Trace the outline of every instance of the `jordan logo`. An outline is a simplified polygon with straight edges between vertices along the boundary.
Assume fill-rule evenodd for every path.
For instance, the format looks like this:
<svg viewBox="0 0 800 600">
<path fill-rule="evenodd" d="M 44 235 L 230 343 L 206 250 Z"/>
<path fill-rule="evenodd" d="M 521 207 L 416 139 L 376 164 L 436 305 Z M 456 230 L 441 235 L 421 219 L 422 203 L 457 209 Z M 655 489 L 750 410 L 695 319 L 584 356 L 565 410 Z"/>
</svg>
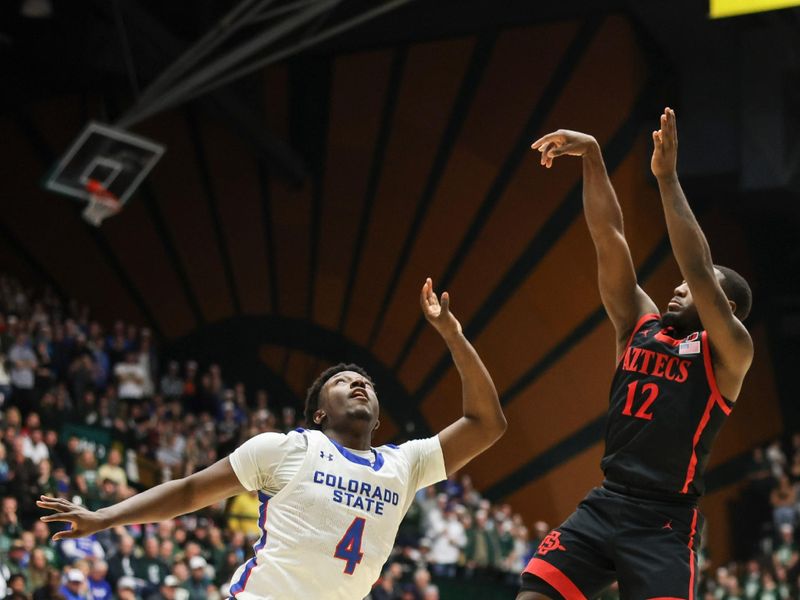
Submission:
<svg viewBox="0 0 800 600">
<path fill-rule="evenodd" d="M 661 528 L 663 529 L 672 530 L 672 520 L 670 520 L 666 522 L 666 524 Z"/>
<path fill-rule="evenodd" d="M 558 550 L 565 551 L 566 549 L 560 542 L 560 532 L 553 530 L 541 542 L 537 550 L 537 555 L 544 556 L 551 551 Z"/>
<path fill-rule="evenodd" d="M 320 458 L 325 459 L 327 458 L 328 461 L 332 461 L 333 460 L 333 456 L 331 453 L 327 453 L 327 454 L 323 451 L 321 449 L 320 454 Z"/>
</svg>

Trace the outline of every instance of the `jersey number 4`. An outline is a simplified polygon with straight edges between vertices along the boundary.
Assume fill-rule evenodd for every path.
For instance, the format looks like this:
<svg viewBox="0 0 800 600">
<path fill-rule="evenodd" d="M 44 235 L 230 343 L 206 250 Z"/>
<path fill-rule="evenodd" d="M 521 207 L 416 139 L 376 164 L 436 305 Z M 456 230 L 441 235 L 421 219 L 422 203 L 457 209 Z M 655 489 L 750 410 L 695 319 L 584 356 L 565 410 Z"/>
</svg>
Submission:
<svg viewBox="0 0 800 600">
<path fill-rule="evenodd" d="M 365 524 L 365 519 L 357 516 L 346 531 L 336 547 L 334 557 L 346 561 L 344 569 L 345 574 L 352 575 L 357 565 L 361 562 L 363 555 L 361 551 L 362 541 Z"/>
<path fill-rule="evenodd" d="M 635 413 L 632 413 L 634 401 L 637 395 L 637 388 L 640 381 L 634 381 L 628 385 L 627 395 L 625 405 L 622 412 L 623 415 L 630 416 L 647 420 L 652 420 L 653 416 L 652 412 L 649 412 L 652 405 L 658 396 L 659 389 L 656 383 L 647 383 L 643 385 L 641 390 L 644 401 Z"/>
</svg>

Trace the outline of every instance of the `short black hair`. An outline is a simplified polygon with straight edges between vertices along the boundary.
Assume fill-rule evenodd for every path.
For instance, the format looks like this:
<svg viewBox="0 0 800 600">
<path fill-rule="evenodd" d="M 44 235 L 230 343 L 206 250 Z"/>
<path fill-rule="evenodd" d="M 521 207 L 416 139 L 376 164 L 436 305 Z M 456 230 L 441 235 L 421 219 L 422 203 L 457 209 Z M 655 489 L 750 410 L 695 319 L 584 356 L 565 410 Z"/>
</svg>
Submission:
<svg viewBox="0 0 800 600">
<path fill-rule="evenodd" d="M 308 389 L 306 397 L 304 413 L 307 429 L 321 429 L 321 424 L 315 423 L 313 417 L 319 406 L 319 396 L 322 388 L 327 381 L 338 373 L 349 371 L 355 372 L 363 376 L 372 382 L 371 378 L 366 371 L 359 365 L 351 363 L 339 363 L 322 372 L 316 379 Z"/>
<path fill-rule="evenodd" d="M 736 304 L 736 309 L 734 313 L 739 320 L 744 321 L 750 313 L 752 306 L 752 292 L 750 287 L 746 280 L 738 273 L 730 268 L 718 265 L 714 265 L 715 269 L 719 270 L 723 277 L 721 282 L 721 286 L 727 298 Z"/>
</svg>

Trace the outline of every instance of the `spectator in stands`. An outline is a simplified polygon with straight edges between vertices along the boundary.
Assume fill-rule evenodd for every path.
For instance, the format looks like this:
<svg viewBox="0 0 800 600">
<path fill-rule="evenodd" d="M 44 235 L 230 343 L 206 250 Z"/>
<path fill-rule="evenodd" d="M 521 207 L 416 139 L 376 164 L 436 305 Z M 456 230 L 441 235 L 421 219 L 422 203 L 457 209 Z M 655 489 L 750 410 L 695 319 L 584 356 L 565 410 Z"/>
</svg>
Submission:
<svg viewBox="0 0 800 600">
<path fill-rule="evenodd" d="M 747 562 L 746 571 L 742 580 L 741 585 L 745 600 L 753 600 L 758 597 L 761 587 L 761 569 L 758 560 L 751 560 Z"/>
<path fill-rule="evenodd" d="M 9 348 L 8 358 L 11 363 L 10 380 L 12 387 L 11 399 L 13 403 L 21 412 L 25 416 L 31 409 L 35 400 L 34 393 L 35 376 L 34 371 L 38 364 L 36 356 L 30 345 L 27 333 L 22 332 L 17 335 L 15 343 Z"/>
<path fill-rule="evenodd" d="M 157 590 L 159 586 L 169 572 L 168 565 L 159 557 L 159 542 L 157 538 L 153 537 L 147 537 L 144 542 L 144 554 L 137 562 L 135 570 L 135 576 L 145 582 L 145 593 L 148 594 Z"/>
<path fill-rule="evenodd" d="M 447 507 L 442 518 L 436 518 L 427 533 L 432 541 L 430 553 L 428 557 L 433 573 L 442 577 L 455 577 L 457 564 L 460 558 L 462 549 L 467 545 L 467 536 L 463 526 L 455 510 Z"/>
<path fill-rule="evenodd" d="M 158 591 L 146 597 L 146 600 L 180 600 L 178 594 L 180 582 L 174 575 L 167 575 L 164 579 Z"/>
<path fill-rule="evenodd" d="M 13 495 L 19 503 L 23 525 L 27 526 L 35 513 L 35 507 L 33 503 L 38 496 L 38 487 L 37 482 L 39 475 L 38 469 L 30 459 L 24 455 L 24 438 L 16 437 L 13 442 L 13 453 L 10 461 L 12 473 L 8 486 L 9 493 Z"/>
<path fill-rule="evenodd" d="M 260 502 L 258 499 L 256 492 L 245 492 L 236 496 L 230 501 L 229 506 L 227 520 L 227 525 L 230 530 L 236 532 L 240 532 L 252 537 L 257 537 L 260 533 L 257 522 L 259 515 Z"/>
<path fill-rule="evenodd" d="M 23 436 L 23 454 L 28 458 L 37 466 L 43 460 L 48 460 L 50 457 L 49 449 L 44 440 L 44 435 L 41 429 L 37 428 L 29 430 L 28 435 Z M 35 415 L 37 413 L 31 413 L 29 416 Z"/>
<path fill-rule="evenodd" d="M 772 558 L 774 568 L 782 567 L 788 570 L 793 570 L 798 564 L 799 555 L 797 546 L 794 539 L 794 529 L 791 524 L 785 523 L 780 526 L 779 533 L 780 537 Z"/>
<path fill-rule="evenodd" d="M 11 575 L 7 581 L 7 597 L 14 599 L 18 598 L 25 599 L 27 598 L 26 589 L 26 579 L 24 574 L 20 572 Z"/>
<path fill-rule="evenodd" d="M 787 525 L 794 526 L 797 520 L 797 513 L 795 507 L 797 500 L 797 494 L 787 475 L 781 474 L 778 480 L 778 484 L 773 490 L 770 496 L 770 501 L 773 508 L 773 519 L 776 529 L 780 529 L 782 525 Z"/>
<path fill-rule="evenodd" d="M 87 559 L 92 560 L 105 558 L 105 551 L 95 535 L 81 538 L 60 540 L 57 542 L 59 550 L 66 564 L 72 564 L 78 561 Z"/>
<path fill-rule="evenodd" d="M 431 573 L 426 569 L 419 569 L 414 572 L 413 581 L 415 596 L 421 600 L 425 600 L 426 598 L 430 598 L 431 594 L 435 591 L 435 596 L 438 597 L 438 587 L 431 583 Z"/>
<path fill-rule="evenodd" d="M 121 400 L 129 402 L 136 402 L 144 398 L 146 379 L 146 374 L 140 363 L 137 354 L 129 350 L 125 355 L 125 361 L 117 364 L 114 369 L 114 373 L 117 380 L 118 386 L 117 394 Z"/>
<path fill-rule="evenodd" d="M 495 532 L 489 526 L 488 515 L 485 510 L 479 510 L 475 515 L 473 526 L 466 531 L 467 537 L 467 543 L 465 549 L 465 562 L 467 575 L 484 575 L 487 571 L 496 567 L 500 556 L 499 543 Z"/>
<path fill-rule="evenodd" d="M 113 587 L 116 587 L 119 580 L 123 577 L 134 577 L 136 573 L 138 565 L 138 561 L 134 554 L 135 546 L 134 540 L 130 535 L 124 534 L 120 539 L 117 553 L 112 556 L 108 561 L 108 580 Z"/>
<path fill-rule="evenodd" d="M 11 469 L 11 467 L 8 462 L 6 448 L 4 444 L 0 443 L 0 494 L 4 494 L 7 493 L 7 484 L 13 475 Z"/>
<path fill-rule="evenodd" d="M 189 560 L 190 578 L 184 583 L 183 587 L 189 591 L 189 600 L 206 600 L 207 596 L 207 590 L 211 582 L 207 573 L 207 562 L 202 556 L 194 556 Z"/>
<path fill-rule="evenodd" d="M 99 487 L 100 483 L 98 475 L 97 464 L 97 458 L 94 452 L 89 449 L 84 449 L 79 456 L 75 468 L 75 482 L 78 490 L 81 495 L 86 501 L 96 499 L 99 494 Z"/>
<path fill-rule="evenodd" d="M 61 573 L 57 570 L 52 568 L 48 570 L 46 584 L 34 590 L 33 595 L 33 600 L 63 600 L 66 598 L 60 593 L 61 581 Z"/>
<path fill-rule="evenodd" d="M 67 600 L 89 600 L 88 589 L 83 572 L 76 568 L 72 568 L 67 571 L 64 583 L 59 590 L 60 594 Z"/>
<path fill-rule="evenodd" d="M 116 587 L 118 600 L 138 600 L 138 597 L 136 593 L 137 587 L 137 581 L 132 577 L 125 576 L 119 579 Z"/>
<path fill-rule="evenodd" d="M 775 479 L 780 479 L 784 471 L 787 464 L 787 460 L 782 448 L 780 442 L 776 440 L 767 447 L 765 452 L 765 456 L 770 467 L 772 475 Z"/>
<path fill-rule="evenodd" d="M 108 564 L 102 560 L 95 560 L 92 564 L 88 579 L 89 595 L 93 600 L 111 600 L 113 595 L 112 588 L 107 579 L 108 569 Z"/>
<path fill-rule="evenodd" d="M 30 554 L 30 559 L 25 570 L 28 590 L 32 591 L 41 587 L 47 583 L 48 573 L 50 566 L 48 565 L 47 556 L 42 548 L 34 548 Z"/>
<path fill-rule="evenodd" d="M 126 494 L 128 487 L 127 477 L 125 471 L 122 467 L 122 455 L 118 448 L 111 448 L 108 453 L 106 461 L 98 470 L 98 477 L 101 481 L 107 479 L 114 482 L 123 496 Z"/>
<path fill-rule="evenodd" d="M 179 362 L 170 360 L 167 371 L 160 381 L 160 391 L 166 400 L 172 400 L 180 398 L 183 392 L 184 383 L 179 374 Z"/>
<path fill-rule="evenodd" d="M 370 600 L 395 600 L 401 593 L 399 582 L 392 573 L 391 567 L 386 567 L 383 572 L 375 587 L 371 590 Z"/>
</svg>

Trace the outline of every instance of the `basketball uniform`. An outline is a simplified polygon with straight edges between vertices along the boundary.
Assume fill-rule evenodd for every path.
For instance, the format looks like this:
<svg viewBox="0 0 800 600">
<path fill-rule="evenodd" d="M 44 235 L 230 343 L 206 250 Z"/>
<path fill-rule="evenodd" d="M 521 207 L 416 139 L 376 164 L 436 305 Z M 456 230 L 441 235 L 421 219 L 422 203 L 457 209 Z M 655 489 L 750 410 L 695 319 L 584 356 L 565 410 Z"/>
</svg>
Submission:
<svg viewBox="0 0 800 600">
<path fill-rule="evenodd" d="M 714 439 L 733 405 L 721 396 L 715 380 L 707 333 L 701 330 L 681 339 L 672 338 L 672 330 L 663 328 L 659 314 L 647 314 L 640 319 L 632 333 L 612 380 L 605 438 L 605 453 L 601 463 L 605 478 L 602 487 L 592 490 L 568 519 L 543 540 L 522 575 L 522 589 L 540 592 L 552 598 L 584 599 L 594 597 L 615 580 L 619 580 L 621 597 L 628 599 L 667 598 L 693 599 L 696 591 L 696 551 L 703 522 L 695 504 L 704 490 L 703 476 Z"/>
<path fill-rule="evenodd" d="M 418 489 L 446 478 L 443 456 L 438 437 L 411 441 L 399 446 L 386 445 L 362 453 L 345 448 L 319 431 L 298 429 L 287 434 L 263 433 L 246 442 L 230 455 L 231 466 L 245 489 L 258 492 L 261 503 L 259 515 L 260 537 L 254 547 L 254 556 L 237 570 L 232 579 L 229 595 L 238 600 L 288 600 L 319 598 L 335 600 L 360 600 L 368 595 L 392 549 L 399 525 Z"/>
</svg>

